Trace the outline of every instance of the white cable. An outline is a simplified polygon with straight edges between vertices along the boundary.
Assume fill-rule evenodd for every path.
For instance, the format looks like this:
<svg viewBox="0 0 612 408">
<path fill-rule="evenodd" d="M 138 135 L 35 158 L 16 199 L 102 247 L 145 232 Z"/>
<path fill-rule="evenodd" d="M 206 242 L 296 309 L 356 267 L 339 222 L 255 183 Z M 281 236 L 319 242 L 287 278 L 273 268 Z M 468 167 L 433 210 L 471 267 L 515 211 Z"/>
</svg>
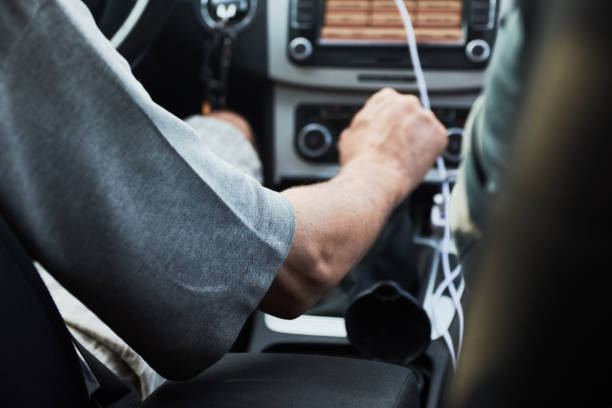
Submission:
<svg viewBox="0 0 612 408">
<path fill-rule="evenodd" d="M 417 46 L 416 37 L 410 15 L 403 1 L 404 0 L 395 0 L 398 9 L 400 13 L 405 27 L 410 53 L 411 60 L 419 89 L 422 106 L 429 111 L 431 108 L 425 77 L 421 64 Z"/>
<path fill-rule="evenodd" d="M 437 308 L 440 304 L 439 299 L 448 286 L 454 288 L 454 280 L 461 276 L 461 268 L 458 266 L 451 274 L 447 276 L 443 282 L 438 287 L 432 297 L 431 307 L 434 322 L 434 326 L 439 333 L 441 331 L 437 326 Z M 454 345 L 450 336 L 449 330 L 448 329 L 443 332 L 443 337 L 448 348 L 454 370 L 457 369 L 458 360 L 460 356 L 461 349 L 459 347 L 455 355 Z M 460 317 L 460 326 L 464 320 Z M 441 257 L 444 261 L 444 256 Z M 466 283 L 462 282 L 463 286 Z M 459 311 L 457 311 L 458 315 L 459 317 Z"/>
<path fill-rule="evenodd" d="M 415 236 L 414 238 L 413 236 L 413 243 L 417 245 L 427 246 L 433 249 L 438 249 L 440 246 L 437 240 L 431 239 L 432 238 L 427 238 Z"/>
<path fill-rule="evenodd" d="M 450 188 L 448 174 L 442 157 L 437 159 L 437 165 L 440 178 L 442 182 L 442 191 L 445 222 L 440 254 L 444 273 L 444 279 L 437 289 L 435 293 L 432 301 L 434 305 L 438 302 L 443 292 L 448 289 L 450 293 L 453 304 L 457 313 L 459 325 L 459 334 L 458 351 L 455 353 L 454 345 L 447 329 L 443 335 L 448 348 L 454 368 L 456 369 L 458 357 L 462 348 L 463 341 L 464 321 L 464 316 L 460 297 L 455 286 L 454 280 L 461 275 L 461 268 L 459 265 L 452 273 L 450 269 L 450 264 L 449 255 L 451 244 L 451 238 L 449 216 Z M 428 93 L 427 86 L 418 51 L 415 31 L 408 11 L 403 0 L 395 0 L 396 5 L 401 16 L 405 28 L 411 60 L 419 91 L 421 102 L 425 109 L 431 110 L 431 106 Z M 436 312 L 431 314 L 436 326 Z"/>
</svg>

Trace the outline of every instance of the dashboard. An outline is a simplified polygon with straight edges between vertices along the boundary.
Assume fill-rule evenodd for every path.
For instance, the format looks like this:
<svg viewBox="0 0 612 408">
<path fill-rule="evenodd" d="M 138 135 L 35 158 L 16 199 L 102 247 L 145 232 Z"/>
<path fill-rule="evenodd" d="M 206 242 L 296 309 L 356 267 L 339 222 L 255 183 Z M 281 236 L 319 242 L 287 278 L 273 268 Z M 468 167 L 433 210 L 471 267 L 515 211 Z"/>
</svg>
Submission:
<svg viewBox="0 0 612 408">
<path fill-rule="evenodd" d="M 270 135 L 269 180 L 273 186 L 330 178 L 338 171 L 336 146 L 341 132 L 372 93 L 384 87 L 392 87 L 402 92 L 417 93 L 417 84 L 411 66 L 405 33 L 399 13 L 393 0 L 203 0 L 197 3 L 203 27 L 209 30 L 218 29 L 223 23 L 216 14 L 217 7 L 236 7 L 237 16 L 226 23 L 236 31 L 238 42 L 263 41 L 265 45 L 265 76 L 270 85 L 271 98 L 270 109 L 271 123 L 267 131 Z M 462 131 L 467 115 L 484 82 L 484 73 L 494 44 L 502 0 L 412 0 L 404 2 L 413 16 L 416 35 L 434 110 L 438 117 L 449 129 L 450 145 L 445 155 L 446 165 L 455 170 L 460 160 Z M 238 53 L 237 59 L 242 65 L 253 66 L 253 56 Z M 432 168 L 425 181 L 433 183 L 439 180 L 436 169 Z M 247 34 L 247 30 L 259 27 L 259 37 Z"/>
<path fill-rule="evenodd" d="M 391 87 L 401 92 L 416 94 L 418 90 L 399 13 L 393 0 L 178 0 L 164 36 L 158 42 L 158 60 L 143 65 L 164 71 L 166 87 L 159 86 L 159 74 L 147 85 L 147 73 L 139 77 L 158 102 L 179 116 L 199 112 L 202 99 L 200 69 L 203 52 L 220 29 L 230 29 L 233 40 L 232 70 L 229 77 L 229 108 L 241 112 L 254 124 L 264 162 L 266 184 L 273 188 L 333 177 L 338 171 L 336 146 L 341 130 L 348 125 L 352 116 L 374 92 L 384 87 Z M 456 169 L 461 155 L 462 128 L 470 108 L 481 91 L 496 37 L 501 11 L 513 0 L 404 0 L 413 18 L 422 62 L 434 112 L 449 130 L 450 146 L 444 157 L 450 170 Z M 425 183 L 436 183 L 440 179 L 434 166 L 425 179 Z M 179 98 L 183 101 L 180 107 L 175 101 Z"/>
</svg>

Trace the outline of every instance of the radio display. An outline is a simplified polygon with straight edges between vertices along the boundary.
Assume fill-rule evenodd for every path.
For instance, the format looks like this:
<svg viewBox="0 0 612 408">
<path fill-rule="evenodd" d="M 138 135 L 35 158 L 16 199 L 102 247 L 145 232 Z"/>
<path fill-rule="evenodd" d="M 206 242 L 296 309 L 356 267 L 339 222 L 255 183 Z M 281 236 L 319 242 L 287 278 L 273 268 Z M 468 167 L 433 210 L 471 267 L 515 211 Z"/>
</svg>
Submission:
<svg viewBox="0 0 612 408">
<path fill-rule="evenodd" d="M 320 44 L 369 44 L 373 45 L 402 43 L 406 43 L 406 34 L 399 11 L 394 0 L 325 0 L 325 13 L 320 35 Z M 464 34 L 462 17 L 463 13 L 463 0 L 404 0 L 406 6 L 411 15 L 418 44 L 444 44 L 459 45 L 464 42 Z"/>
</svg>

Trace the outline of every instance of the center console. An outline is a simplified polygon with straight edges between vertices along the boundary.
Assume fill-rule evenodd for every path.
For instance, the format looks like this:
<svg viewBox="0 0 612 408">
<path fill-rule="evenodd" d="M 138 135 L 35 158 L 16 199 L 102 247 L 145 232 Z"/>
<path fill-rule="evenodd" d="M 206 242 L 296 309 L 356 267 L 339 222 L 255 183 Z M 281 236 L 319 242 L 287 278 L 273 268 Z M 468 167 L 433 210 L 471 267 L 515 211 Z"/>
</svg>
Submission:
<svg viewBox="0 0 612 408">
<path fill-rule="evenodd" d="M 274 167 L 273 182 L 278 185 L 304 180 L 318 180 L 332 177 L 338 170 L 336 145 L 340 134 L 355 113 L 373 93 L 384 87 L 391 87 L 401 92 L 417 94 L 418 89 L 410 61 L 404 28 L 394 0 L 279 0 L 267 7 L 268 39 L 268 75 L 274 83 L 273 125 L 274 129 Z M 480 92 L 484 81 L 484 72 L 490 58 L 496 35 L 500 8 L 505 0 L 406 0 L 405 4 L 413 17 L 420 55 L 435 112 L 449 130 L 450 146 L 444 158 L 452 172 L 459 162 L 462 130 L 469 109 Z M 433 167 L 425 182 L 438 182 L 437 170 Z"/>
<path fill-rule="evenodd" d="M 332 178 L 339 170 L 337 143 L 342 132 L 372 94 L 384 87 L 391 87 L 401 92 L 417 94 L 418 90 L 409 55 L 405 32 L 394 0 L 276 0 L 267 7 L 268 47 L 268 77 L 272 82 L 273 184 L 278 187 Z M 456 175 L 461 156 L 463 130 L 471 107 L 481 91 L 497 33 L 500 11 L 512 0 L 405 0 L 413 19 L 420 53 L 434 113 L 447 129 L 449 144 L 443 158 L 451 176 Z M 441 276 L 439 266 L 433 262 L 436 245 L 435 235 L 442 224 L 436 212 L 436 195 L 440 190 L 441 178 L 435 166 L 427 174 L 423 186 L 412 195 L 408 210 L 398 212 L 409 218 L 403 230 L 397 220 L 388 223 L 387 229 L 395 230 L 380 247 L 381 253 L 371 255 L 375 266 L 381 259 L 384 265 L 381 270 L 392 275 L 393 280 L 410 275 L 418 280 L 414 291 L 423 307 L 443 313 L 435 319 L 449 323 L 446 330 L 456 330 L 454 308 L 448 297 L 442 296 L 439 304 L 433 305 L 433 290 Z M 348 343 L 343 313 L 330 312 L 328 306 L 346 305 L 346 292 L 335 289 L 322 301 L 325 307 L 316 307 L 306 315 L 290 322 L 261 314 L 255 316 L 249 351 L 324 353 L 342 354 L 355 352 Z M 429 371 L 427 407 L 435 407 L 442 392 L 449 362 L 447 349 L 437 329 L 432 332 L 431 343 L 427 350 L 423 370 Z M 384 263 L 393 258 L 392 253 L 415 258 Z M 347 277 L 338 287 L 351 287 Z M 466 283 L 458 282 L 461 298 Z M 354 275 L 363 276 L 363 269 Z"/>
</svg>

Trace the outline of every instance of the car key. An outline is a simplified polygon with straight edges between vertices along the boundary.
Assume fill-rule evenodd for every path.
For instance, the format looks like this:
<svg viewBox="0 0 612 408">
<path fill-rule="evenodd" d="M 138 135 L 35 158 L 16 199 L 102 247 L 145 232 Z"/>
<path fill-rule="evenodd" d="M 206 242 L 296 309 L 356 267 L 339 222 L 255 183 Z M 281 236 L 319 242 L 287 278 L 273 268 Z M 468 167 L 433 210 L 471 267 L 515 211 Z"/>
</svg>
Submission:
<svg viewBox="0 0 612 408">
<path fill-rule="evenodd" d="M 210 40 L 206 42 L 203 51 L 202 64 L 200 72 L 200 79 L 202 82 L 204 88 L 203 92 L 202 113 L 204 115 L 208 115 L 217 104 L 217 91 L 218 85 L 216 68 L 213 63 L 216 58 L 222 40 L 222 36 L 219 30 L 215 30 Z"/>
<path fill-rule="evenodd" d="M 233 52 L 232 47 L 236 33 L 228 26 L 228 22 L 236 13 L 237 8 L 232 5 L 226 6 L 220 5 L 217 9 L 217 16 L 222 19 L 222 26 L 214 31 L 212 39 L 207 45 L 204 54 L 203 65 L 201 71 L 201 78 L 205 86 L 204 99 L 202 106 L 202 114 L 205 115 L 216 109 L 225 109 L 227 106 L 227 85 Z M 219 63 L 215 70 L 213 63 L 215 54 L 217 54 Z"/>
<path fill-rule="evenodd" d="M 229 30 L 225 30 L 222 35 L 221 46 L 221 51 L 219 65 L 218 88 L 217 103 L 218 101 L 219 108 L 223 109 L 227 107 L 227 86 L 233 53 L 232 44 L 233 46 L 233 32 Z"/>
</svg>

